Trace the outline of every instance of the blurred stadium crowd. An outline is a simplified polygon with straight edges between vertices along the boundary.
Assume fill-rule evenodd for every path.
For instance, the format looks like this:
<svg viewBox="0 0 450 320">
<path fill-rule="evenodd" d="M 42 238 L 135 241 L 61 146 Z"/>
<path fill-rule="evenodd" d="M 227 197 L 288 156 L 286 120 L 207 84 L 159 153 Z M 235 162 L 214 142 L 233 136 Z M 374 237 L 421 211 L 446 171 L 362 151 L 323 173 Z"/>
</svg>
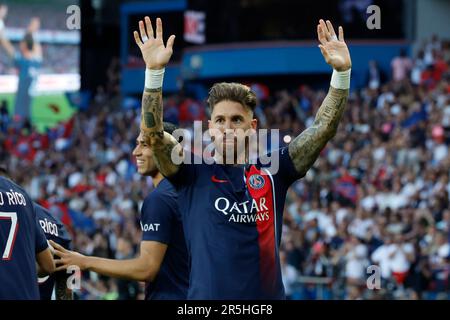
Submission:
<svg viewBox="0 0 450 320">
<path fill-rule="evenodd" d="M 384 75 L 372 61 L 368 67 L 366 87 L 351 93 L 346 113 L 336 136 L 326 147 L 316 163 L 306 176 L 291 187 L 287 195 L 281 253 L 283 277 L 288 297 L 292 299 L 449 299 L 450 285 L 450 154 L 450 76 L 449 72 L 450 52 L 437 38 L 425 43 L 414 60 L 403 54 L 392 60 L 392 74 Z M 41 135 L 35 132 L 29 123 L 19 127 L 9 116 L 4 105 L 0 109 L 0 159 L 8 159 L 8 164 L 17 181 L 26 187 L 31 196 L 59 216 L 73 233 L 75 250 L 85 254 L 121 259 L 135 256 L 140 241 L 139 210 L 144 198 L 151 190 L 150 178 L 141 177 L 137 172 L 131 153 L 138 135 L 140 110 L 123 110 L 118 102 L 117 95 L 118 68 L 112 67 L 108 75 L 110 82 L 98 91 L 89 109 L 78 113 L 69 121 Z M 256 112 L 261 128 L 280 128 L 282 135 L 297 135 L 310 124 L 326 93 L 303 85 L 296 90 L 271 91 L 267 87 L 259 91 L 260 103 Z M 81 291 L 76 292 L 78 299 L 134 299 L 143 297 L 143 286 L 129 281 L 114 280 L 85 271 Z M 206 103 L 179 95 L 165 97 L 165 120 L 177 123 L 183 127 L 192 125 L 192 120 L 206 120 Z M 369 265 L 379 265 L 381 274 L 381 290 L 371 290 L 366 286 Z"/>
</svg>

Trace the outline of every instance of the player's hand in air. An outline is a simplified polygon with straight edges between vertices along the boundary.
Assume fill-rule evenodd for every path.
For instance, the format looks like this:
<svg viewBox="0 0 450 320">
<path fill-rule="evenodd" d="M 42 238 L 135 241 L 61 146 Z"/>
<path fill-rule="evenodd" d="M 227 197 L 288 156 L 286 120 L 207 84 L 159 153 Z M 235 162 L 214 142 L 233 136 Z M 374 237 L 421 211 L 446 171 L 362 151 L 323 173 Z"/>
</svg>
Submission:
<svg viewBox="0 0 450 320">
<path fill-rule="evenodd" d="M 56 267 L 56 271 L 62 271 L 66 270 L 70 266 L 74 266 L 74 265 L 78 266 L 81 270 L 85 270 L 87 267 L 85 264 L 85 256 L 79 253 L 72 251 L 66 249 L 50 239 L 50 243 L 54 250 L 54 254 L 60 258 L 55 260 Z"/>
<path fill-rule="evenodd" d="M 345 71 L 349 69 L 352 65 L 349 51 L 347 46 L 344 41 L 344 37 L 343 28 L 339 25 L 339 38 L 336 34 L 332 25 L 328 19 L 326 22 L 321 18 L 317 27 L 318 39 L 321 43 L 319 47 L 324 57 L 326 62 L 334 69 L 338 71 Z"/>
<path fill-rule="evenodd" d="M 155 37 L 152 25 L 149 17 L 145 16 L 145 25 L 142 19 L 139 23 L 139 34 L 136 30 L 133 33 L 136 43 L 140 49 L 147 68 L 150 69 L 161 69 L 165 67 L 171 58 L 173 51 L 173 46 L 175 38 L 175 35 L 171 35 L 167 41 L 166 47 L 164 46 L 163 37 L 163 30 L 161 18 L 157 18 L 156 23 L 156 37 Z"/>
<path fill-rule="evenodd" d="M 0 5 L 0 32 L 1 34 L 4 28 L 4 21 L 6 17 L 8 11 L 8 7 L 5 5 Z"/>
</svg>

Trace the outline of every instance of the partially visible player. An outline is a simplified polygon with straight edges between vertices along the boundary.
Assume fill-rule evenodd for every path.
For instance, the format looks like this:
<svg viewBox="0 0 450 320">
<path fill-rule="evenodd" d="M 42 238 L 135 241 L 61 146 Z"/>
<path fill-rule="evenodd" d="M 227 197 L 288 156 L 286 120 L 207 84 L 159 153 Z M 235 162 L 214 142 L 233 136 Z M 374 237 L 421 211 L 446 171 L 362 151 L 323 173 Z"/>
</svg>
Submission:
<svg viewBox="0 0 450 320">
<path fill-rule="evenodd" d="M 39 225 L 43 230 L 47 239 L 48 240 L 52 240 L 67 249 L 70 249 L 71 237 L 62 222 L 60 221 L 45 208 L 37 204 L 34 204 Z M 72 291 L 67 284 L 68 277 L 72 274 L 69 274 L 65 271 L 59 271 L 48 276 L 38 279 L 40 295 L 41 300 L 51 300 L 54 291 L 54 296 L 56 300 L 73 300 L 73 295 Z"/>
<path fill-rule="evenodd" d="M 42 229 L 47 240 L 52 240 L 59 244 L 65 248 L 69 249 L 71 241 L 71 238 L 61 221 L 57 219 L 45 208 L 34 202 L 34 207 L 38 224 Z M 39 278 L 38 279 L 40 298 L 42 300 L 52 300 L 53 289 L 55 288 L 55 300 L 73 300 L 72 291 L 67 286 L 67 279 L 69 275 L 65 271 L 61 271 Z M 0 168 L 0 174 L 7 178 L 11 178 L 7 169 L 3 165 Z"/>
<path fill-rule="evenodd" d="M 42 275 L 54 273 L 55 268 L 53 257 L 42 229 L 39 225 L 37 221 L 35 209 L 31 199 L 24 189 L 5 177 L 5 170 L 1 168 L 0 173 L 0 300 L 24 300 L 28 299 L 35 300 L 39 300 L 39 292 L 37 278 L 38 272 Z M 39 268 L 36 268 L 36 260 Z"/>
<path fill-rule="evenodd" d="M 0 33 L 4 28 L 4 19 L 5 19 L 8 12 L 8 7 L 5 5 L 0 5 Z"/>
<path fill-rule="evenodd" d="M 136 141 L 136 147 L 133 152 L 136 159 L 138 171 L 141 175 L 151 176 L 155 189 L 145 199 L 141 211 L 141 218 L 142 240 L 140 246 L 140 253 L 137 258 L 126 260 L 117 260 L 86 256 L 65 249 L 51 241 L 56 253 L 61 259 L 57 261 L 57 270 L 63 270 L 69 266 L 76 265 L 83 270 L 90 270 L 107 276 L 147 282 L 145 296 L 146 300 L 182 300 L 186 299 L 189 282 L 188 255 L 177 200 L 177 194 L 174 188 L 166 178 L 158 171 L 154 162 L 151 148 L 140 133 Z M 164 122 L 164 130 L 171 133 L 177 128 L 173 125 Z"/>
</svg>

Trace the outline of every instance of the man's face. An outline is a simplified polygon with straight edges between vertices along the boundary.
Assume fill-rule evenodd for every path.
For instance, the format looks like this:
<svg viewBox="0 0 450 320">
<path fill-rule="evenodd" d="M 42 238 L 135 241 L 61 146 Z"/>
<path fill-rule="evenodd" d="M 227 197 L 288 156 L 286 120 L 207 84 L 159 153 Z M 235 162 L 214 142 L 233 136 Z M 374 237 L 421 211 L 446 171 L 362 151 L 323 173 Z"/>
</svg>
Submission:
<svg viewBox="0 0 450 320">
<path fill-rule="evenodd" d="M 148 175 L 154 177 L 158 172 L 157 168 L 153 160 L 153 154 L 149 144 L 146 142 L 142 133 L 141 132 L 136 140 L 136 146 L 132 153 L 136 160 L 137 167 L 138 171 L 141 175 Z"/>
<path fill-rule="evenodd" d="M 248 134 L 250 129 L 256 130 L 257 120 L 253 118 L 252 112 L 239 103 L 233 101 L 225 100 L 218 103 L 213 107 L 213 111 L 211 115 L 211 119 L 208 123 L 211 135 L 214 139 L 216 150 L 219 154 L 224 156 L 230 152 L 234 152 L 234 155 L 239 155 L 245 150 L 240 146 L 244 146 L 243 142 L 246 134 Z"/>
</svg>

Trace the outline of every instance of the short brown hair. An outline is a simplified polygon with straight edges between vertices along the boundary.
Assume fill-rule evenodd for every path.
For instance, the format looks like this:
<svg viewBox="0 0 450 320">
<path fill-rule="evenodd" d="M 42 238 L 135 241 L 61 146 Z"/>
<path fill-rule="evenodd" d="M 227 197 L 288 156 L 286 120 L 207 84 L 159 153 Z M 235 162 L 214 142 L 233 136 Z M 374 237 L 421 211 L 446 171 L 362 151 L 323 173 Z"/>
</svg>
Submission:
<svg viewBox="0 0 450 320">
<path fill-rule="evenodd" d="M 249 87 L 239 83 L 233 83 L 221 82 L 213 85 L 209 92 L 209 95 L 207 100 L 211 113 L 216 104 L 222 101 L 228 100 L 242 104 L 244 107 L 248 108 L 253 112 L 256 106 L 257 102 L 256 94 L 252 91 Z"/>
</svg>

